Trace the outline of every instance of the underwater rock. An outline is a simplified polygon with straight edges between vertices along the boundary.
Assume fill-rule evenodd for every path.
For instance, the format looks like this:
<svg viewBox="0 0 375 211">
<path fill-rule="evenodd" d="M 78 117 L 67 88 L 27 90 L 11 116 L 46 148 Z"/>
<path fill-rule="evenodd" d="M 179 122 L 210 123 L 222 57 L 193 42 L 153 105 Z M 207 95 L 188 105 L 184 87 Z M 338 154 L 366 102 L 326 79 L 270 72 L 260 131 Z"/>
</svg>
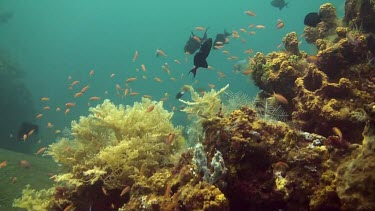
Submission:
<svg viewBox="0 0 375 211">
<path fill-rule="evenodd" d="M 310 43 L 314 43 L 318 39 L 322 39 L 327 37 L 330 35 L 334 34 L 335 30 L 337 26 L 337 16 L 335 7 L 330 3 L 327 3 L 320 6 L 320 8 L 319 13 L 322 21 L 318 23 L 316 27 L 306 26 L 304 30 L 304 36 L 307 42 Z"/>
<path fill-rule="evenodd" d="M 283 39 L 283 43 L 285 44 L 285 48 L 288 53 L 299 56 L 300 54 L 298 46 L 299 46 L 298 38 L 296 32 L 290 32 L 292 33 L 288 33 Z"/>
<path fill-rule="evenodd" d="M 371 0 L 346 0 L 345 5 L 345 15 L 343 19 L 343 20 L 348 26 L 354 30 L 362 30 L 367 33 L 375 33 L 375 18 L 374 20 L 375 14 L 375 1 Z"/>
</svg>

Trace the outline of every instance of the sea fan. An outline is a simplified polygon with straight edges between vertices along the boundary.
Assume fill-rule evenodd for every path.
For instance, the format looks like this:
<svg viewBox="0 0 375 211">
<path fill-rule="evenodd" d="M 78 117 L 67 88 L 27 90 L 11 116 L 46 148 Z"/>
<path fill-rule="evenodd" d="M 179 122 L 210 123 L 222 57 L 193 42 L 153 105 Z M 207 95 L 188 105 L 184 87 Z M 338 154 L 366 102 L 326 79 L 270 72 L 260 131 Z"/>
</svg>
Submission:
<svg viewBox="0 0 375 211">
<path fill-rule="evenodd" d="M 260 98 L 259 95 L 255 98 L 254 102 L 255 108 L 260 119 L 261 118 L 270 121 L 278 121 L 287 122 L 288 118 L 288 115 L 281 105 L 274 99 L 272 98 Z"/>
<path fill-rule="evenodd" d="M 222 98 L 223 106 L 223 113 L 226 115 L 235 110 L 239 109 L 243 106 L 248 106 L 252 107 L 253 106 L 253 102 L 250 97 L 246 94 L 240 91 L 238 92 L 226 91 Z"/>
</svg>

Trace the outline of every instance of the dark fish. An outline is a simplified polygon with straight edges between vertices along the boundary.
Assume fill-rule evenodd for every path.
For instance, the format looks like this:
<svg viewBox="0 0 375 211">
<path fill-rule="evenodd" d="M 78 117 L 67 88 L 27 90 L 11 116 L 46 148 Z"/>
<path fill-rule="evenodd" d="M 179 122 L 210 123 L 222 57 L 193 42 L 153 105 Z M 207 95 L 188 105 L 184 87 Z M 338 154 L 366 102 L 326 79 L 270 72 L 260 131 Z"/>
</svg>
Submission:
<svg viewBox="0 0 375 211">
<path fill-rule="evenodd" d="M 279 10 L 280 10 L 285 7 L 287 7 L 288 3 L 287 3 L 283 0 L 273 0 L 272 2 L 271 0 L 271 5 L 277 8 L 279 8 Z"/>
<path fill-rule="evenodd" d="M 204 41 L 200 47 L 200 48 L 199 52 L 195 54 L 194 59 L 194 67 L 193 69 L 189 71 L 189 75 L 191 71 L 193 74 L 193 79 L 196 75 L 196 72 L 199 67 L 206 68 L 208 67 L 208 64 L 206 60 L 210 52 L 212 45 L 212 38 L 208 38 L 208 39 Z"/>
<path fill-rule="evenodd" d="M 28 122 L 22 122 L 22 124 L 20 126 L 18 130 L 17 137 L 18 140 L 22 139 L 24 135 L 29 133 L 32 130 L 34 130 L 34 133 L 37 133 L 39 128 L 38 125 L 33 124 Z"/>
<path fill-rule="evenodd" d="M 318 23 L 322 21 L 321 18 L 320 14 L 319 14 L 315 12 L 311 12 L 313 13 L 309 13 L 305 16 L 304 23 L 305 25 L 313 27 L 316 27 Z"/>
<path fill-rule="evenodd" d="M 201 42 L 200 42 L 192 37 L 196 36 L 201 40 L 203 39 L 193 34 L 195 33 L 191 32 L 191 34 L 189 38 L 184 47 L 184 51 L 185 53 L 194 54 L 196 50 L 198 50 L 200 48 Z"/>
<path fill-rule="evenodd" d="M 214 42 L 213 48 L 215 49 L 219 49 L 218 48 L 214 48 L 216 47 L 223 46 L 225 44 L 226 38 L 230 35 L 232 34 L 230 33 L 228 33 L 225 29 L 223 34 L 217 34 L 215 39 Z"/>
<path fill-rule="evenodd" d="M 176 99 L 180 99 L 185 93 L 186 92 L 182 91 L 178 93 L 177 92 Z"/>
</svg>

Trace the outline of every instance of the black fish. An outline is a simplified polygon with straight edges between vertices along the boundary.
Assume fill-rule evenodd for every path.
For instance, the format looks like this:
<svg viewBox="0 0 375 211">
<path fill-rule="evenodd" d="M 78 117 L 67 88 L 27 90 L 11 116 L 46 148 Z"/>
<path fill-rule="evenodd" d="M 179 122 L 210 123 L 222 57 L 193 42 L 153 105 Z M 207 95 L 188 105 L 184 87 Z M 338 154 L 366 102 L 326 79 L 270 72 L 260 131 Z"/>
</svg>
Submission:
<svg viewBox="0 0 375 211">
<path fill-rule="evenodd" d="M 178 93 L 177 92 L 176 99 L 180 99 L 185 93 L 186 92 L 182 91 Z"/>
<path fill-rule="evenodd" d="M 193 69 L 189 71 L 189 75 L 191 71 L 193 74 L 193 79 L 196 75 L 196 72 L 199 67 L 206 68 L 208 67 L 208 64 L 206 60 L 210 52 L 212 45 L 212 38 L 208 38 L 208 39 L 204 41 L 200 47 L 200 48 L 199 52 L 195 54 L 194 59 L 194 67 Z"/>
<path fill-rule="evenodd" d="M 193 32 L 191 32 L 191 34 L 189 38 L 184 47 L 184 51 L 185 53 L 194 54 L 196 50 L 198 50 L 200 47 L 201 43 L 197 40 L 193 38 L 195 36 L 199 38 L 200 40 L 203 39 L 193 34 Z"/>
<path fill-rule="evenodd" d="M 226 38 L 230 35 L 232 34 L 230 33 L 228 33 L 225 29 L 223 34 L 217 34 L 215 39 L 214 42 L 213 48 L 215 49 L 219 49 L 216 47 L 223 46 L 225 44 Z"/>
<path fill-rule="evenodd" d="M 322 21 L 321 18 L 320 14 L 319 14 L 315 12 L 311 12 L 313 13 L 309 13 L 305 16 L 304 23 L 305 25 L 313 27 L 316 27 L 318 23 Z"/>
<path fill-rule="evenodd" d="M 287 3 L 283 0 L 273 0 L 272 2 L 271 0 L 271 5 L 277 8 L 279 8 L 279 10 L 280 10 L 285 7 L 287 7 L 288 3 Z"/>
<path fill-rule="evenodd" d="M 19 128 L 18 130 L 17 137 L 18 140 L 23 139 L 23 137 L 24 135 L 29 133 L 30 131 L 34 130 L 34 133 L 37 133 L 39 128 L 38 125 L 33 124 L 28 122 L 22 122 L 22 123 Z"/>
</svg>

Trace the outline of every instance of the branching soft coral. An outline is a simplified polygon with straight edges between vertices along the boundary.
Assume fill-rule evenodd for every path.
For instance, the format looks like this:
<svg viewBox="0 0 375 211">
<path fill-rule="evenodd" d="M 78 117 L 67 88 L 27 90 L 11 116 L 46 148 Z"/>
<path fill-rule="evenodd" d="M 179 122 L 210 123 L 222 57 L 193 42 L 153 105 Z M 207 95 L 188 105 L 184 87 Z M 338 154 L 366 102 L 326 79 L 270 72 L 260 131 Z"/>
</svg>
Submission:
<svg viewBox="0 0 375 211">
<path fill-rule="evenodd" d="M 28 210 L 29 211 L 33 211 L 48 210 L 48 208 L 50 208 L 52 204 L 51 203 L 53 198 L 54 190 L 56 188 L 51 188 L 47 190 L 44 189 L 39 191 L 36 191 L 30 188 L 30 185 L 27 185 L 25 189 L 22 192 L 22 197 L 14 200 L 13 207 L 23 208 Z"/>
<path fill-rule="evenodd" d="M 229 86 L 229 84 L 227 84 L 227 85 L 218 91 L 217 92 L 213 89 L 212 88 L 210 92 L 206 93 L 201 97 L 198 93 L 194 91 L 193 87 L 190 86 L 191 97 L 193 102 L 187 101 L 186 101 L 179 99 L 182 103 L 186 104 L 187 106 L 186 108 L 181 111 L 183 111 L 190 114 L 195 114 L 201 117 L 209 119 L 214 117 L 217 116 L 218 112 L 220 112 L 221 106 L 222 108 L 221 101 L 219 95 L 225 91 Z"/>
<path fill-rule="evenodd" d="M 141 175 L 146 176 L 150 176 L 159 168 L 167 166 L 172 162 L 173 154 L 180 148 L 183 141 L 180 128 L 176 128 L 171 124 L 170 120 L 173 114 L 163 109 L 162 102 L 155 102 L 144 97 L 140 103 L 135 103 L 133 107 L 120 105 L 116 106 L 107 99 L 102 104 L 90 109 L 91 114 L 86 117 L 80 117 L 79 122 L 72 122 L 72 134 L 75 139 L 70 139 L 64 138 L 60 141 L 51 145 L 48 152 L 55 160 L 67 168 L 68 173 L 62 174 L 56 176 L 56 181 L 63 181 L 72 186 L 91 185 L 98 181 L 102 181 L 105 189 L 121 189 L 126 185 L 131 186 L 134 181 L 134 176 Z M 169 139 L 173 139 L 171 144 Z"/>
</svg>

